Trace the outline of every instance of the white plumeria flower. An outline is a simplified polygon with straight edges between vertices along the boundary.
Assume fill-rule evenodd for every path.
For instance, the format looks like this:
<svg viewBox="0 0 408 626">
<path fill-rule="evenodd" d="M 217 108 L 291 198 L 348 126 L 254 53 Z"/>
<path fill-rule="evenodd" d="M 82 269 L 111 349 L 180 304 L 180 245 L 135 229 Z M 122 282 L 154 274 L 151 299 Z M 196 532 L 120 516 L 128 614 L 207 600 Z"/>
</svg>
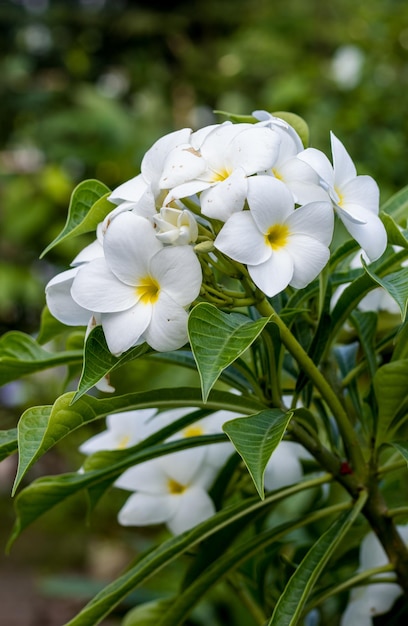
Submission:
<svg viewBox="0 0 408 626">
<path fill-rule="evenodd" d="M 187 308 L 199 295 L 202 277 L 200 263 L 190 246 L 166 247 L 156 238 L 154 228 L 147 219 L 126 211 L 117 216 L 110 225 L 104 237 L 104 258 L 95 259 L 79 267 L 70 291 L 77 305 L 101 315 L 101 321 L 108 347 L 112 354 L 119 355 L 130 348 L 146 341 L 156 351 L 168 351 L 180 348 L 187 340 Z"/>
<path fill-rule="evenodd" d="M 143 216 L 147 216 L 161 205 L 160 197 L 163 193 L 159 185 L 159 181 L 161 177 L 165 160 L 166 160 L 168 153 L 179 145 L 188 142 L 192 132 L 191 128 L 184 128 L 165 135 L 157 140 L 145 154 L 141 163 L 141 173 L 113 190 L 109 197 L 110 201 L 120 206 L 119 210 L 126 210 L 133 209 L 137 213 Z"/>
<path fill-rule="evenodd" d="M 150 460 L 127 470 L 115 483 L 117 487 L 135 492 L 128 499 L 118 514 L 119 523 L 126 526 L 141 526 L 164 523 L 173 534 L 179 534 L 212 516 L 215 512 L 215 506 L 207 492 L 213 482 L 215 473 L 212 467 L 204 463 L 197 466 L 191 464 L 191 455 L 180 452 Z"/>
<path fill-rule="evenodd" d="M 231 258 L 247 265 L 250 276 L 256 285 L 268 296 L 274 296 L 290 285 L 298 289 L 306 286 L 319 274 L 329 259 L 329 245 L 332 237 L 333 225 L 333 212 L 328 202 L 313 202 L 295 210 L 292 194 L 282 182 L 270 176 L 257 176 L 248 180 L 248 204 L 251 210 L 233 214 L 220 231 L 214 243 L 215 247 Z"/>
<path fill-rule="evenodd" d="M 350 600 L 346 609 L 341 618 L 340 626 L 373 626 L 372 618 L 377 615 L 380 615 L 389 611 L 395 601 L 402 593 L 402 589 L 398 584 L 390 582 L 391 583 L 376 583 L 367 585 L 363 587 L 357 587 L 352 590 L 350 596 Z M 372 531 L 363 539 L 360 550 L 360 563 L 359 572 L 384 565 L 388 563 L 388 559 L 385 552 L 378 539 Z M 406 543 L 408 540 L 408 526 L 398 526 L 397 528 Z"/>
<path fill-rule="evenodd" d="M 225 123 L 211 128 L 209 132 L 203 131 L 196 137 L 192 135 L 190 143 L 177 147 L 167 157 L 160 182 L 162 188 L 171 189 L 163 204 L 169 204 L 176 199 L 187 197 L 200 193 L 201 211 L 205 216 L 225 221 L 234 213 L 243 209 L 247 193 L 247 177 L 270 169 L 275 161 L 280 142 L 279 135 L 269 127 L 250 124 L 235 124 Z"/>
<path fill-rule="evenodd" d="M 159 213 L 153 217 L 153 222 L 157 228 L 156 232 L 156 236 L 163 244 L 184 245 L 196 242 L 198 235 L 198 227 L 194 216 L 190 211 L 167 207 L 162 207 Z"/>
<path fill-rule="evenodd" d="M 307 459 L 311 458 L 305 449 L 299 444 L 289 441 L 281 441 L 277 447 L 273 452 L 266 466 L 264 476 L 264 484 L 266 490 L 274 490 L 297 483 L 303 477 L 303 471 L 301 459 Z"/>
<path fill-rule="evenodd" d="M 344 146 L 332 132 L 331 134 L 331 144 L 333 160 L 333 166 L 326 155 L 317 149 L 309 148 L 298 155 L 300 159 L 310 164 L 320 176 L 322 185 L 329 195 L 336 211 L 349 233 L 359 244 L 371 260 L 379 258 L 383 253 L 387 244 L 387 237 L 385 228 L 378 216 L 379 210 L 379 192 L 378 185 L 370 175 L 357 175 L 355 166 Z"/>
<path fill-rule="evenodd" d="M 119 450 L 128 448 L 134 446 L 145 438 L 146 428 L 147 422 L 157 413 L 157 409 L 139 409 L 108 415 L 106 419 L 107 429 L 84 442 L 79 449 L 83 454 L 92 454 L 99 451 L 108 450 Z"/>
</svg>

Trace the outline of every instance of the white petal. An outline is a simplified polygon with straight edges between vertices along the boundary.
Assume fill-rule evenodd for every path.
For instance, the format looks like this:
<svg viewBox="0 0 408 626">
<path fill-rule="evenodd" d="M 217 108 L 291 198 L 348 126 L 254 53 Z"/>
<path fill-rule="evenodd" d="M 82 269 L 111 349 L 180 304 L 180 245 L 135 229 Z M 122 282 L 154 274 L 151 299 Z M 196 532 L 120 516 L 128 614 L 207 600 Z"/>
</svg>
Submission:
<svg viewBox="0 0 408 626">
<path fill-rule="evenodd" d="M 103 247 L 100 242 L 96 238 L 96 240 L 84 248 L 82 250 L 73 260 L 71 264 L 73 266 L 79 265 L 83 263 L 88 262 L 96 258 L 100 258 L 104 256 Z"/>
<path fill-rule="evenodd" d="M 286 222 L 292 235 L 297 235 L 297 234 L 310 236 L 328 246 L 332 239 L 334 224 L 334 213 L 331 203 L 327 202 L 313 202 L 296 209 L 288 218 Z"/>
<path fill-rule="evenodd" d="M 122 184 L 113 190 L 109 198 L 110 201 L 116 204 L 118 204 L 123 201 L 127 201 L 134 202 L 140 198 L 144 192 L 148 184 L 141 174 L 138 175 Z"/>
<path fill-rule="evenodd" d="M 139 278 L 145 278 L 149 271 L 149 264 L 151 257 L 163 247 L 156 237 L 152 224 L 146 219 L 127 211 L 117 216 L 109 227 L 105 236 L 104 246 L 106 261 L 110 269 L 121 282 L 134 286 L 138 284 Z"/>
<path fill-rule="evenodd" d="M 271 248 L 266 242 L 263 233 L 257 228 L 250 211 L 244 211 L 242 212 L 233 214 L 224 225 L 216 238 L 214 242 L 214 246 L 232 259 L 245 264 L 257 265 L 267 260 L 271 254 Z"/>
<path fill-rule="evenodd" d="M 348 204 L 359 205 L 377 215 L 379 212 L 379 189 L 377 184 L 372 177 L 364 175 L 365 176 L 358 176 L 348 182 L 339 188 L 340 192 L 343 197 L 342 207 L 346 210 L 348 210 Z"/>
<path fill-rule="evenodd" d="M 330 188 L 334 188 L 334 170 L 332 165 L 326 155 L 322 152 L 314 148 L 308 148 L 298 154 L 297 157 L 310 165 L 317 173 L 320 177 Z"/>
<path fill-rule="evenodd" d="M 159 189 L 158 183 L 162 173 L 163 165 L 167 156 L 171 150 L 182 144 L 188 143 L 192 131 L 188 128 L 184 128 L 179 130 L 169 133 L 158 139 L 145 154 L 142 160 L 141 167 L 141 171 L 146 181 L 152 184 L 154 194 L 156 195 Z"/>
<path fill-rule="evenodd" d="M 265 235 L 273 224 L 282 224 L 288 216 L 294 211 L 294 204 L 292 194 L 283 182 L 271 176 L 258 176 L 248 179 L 248 202 L 252 216 L 260 231 Z"/>
<path fill-rule="evenodd" d="M 78 270 L 76 268 L 68 270 L 57 275 L 49 281 L 45 288 L 45 292 L 47 305 L 52 315 L 61 322 L 70 326 L 87 326 L 92 313 L 89 309 L 84 308 L 76 303 L 73 299 L 71 293 L 72 284 Z"/>
<path fill-rule="evenodd" d="M 248 265 L 248 270 L 251 277 L 255 284 L 269 297 L 276 295 L 286 288 L 292 279 L 293 273 L 293 262 L 291 256 L 284 248 L 280 250 L 275 251 L 267 261 L 258 265 Z"/>
<path fill-rule="evenodd" d="M 152 308 L 152 315 L 150 323 L 146 329 L 144 335 L 145 341 L 155 350 L 161 352 L 176 350 L 182 347 L 188 341 L 187 328 L 188 315 L 182 306 L 176 304 L 167 294 L 162 294 L 157 302 Z"/>
<path fill-rule="evenodd" d="M 240 169 L 236 169 L 230 176 L 224 180 L 203 191 L 200 200 L 202 213 L 209 217 L 225 221 L 233 214 L 243 209 L 247 192 L 247 180 L 244 170 Z"/>
<path fill-rule="evenodd" d="M 366 223 L 362 224 L 356 224 L 343 213 L 339 214 L 342 220 L 344 225 L 350 234 L 359 244 L 366 253 L 370 260 L 374 261 L 382 255 L 387 245 L 387 234 L 384 225 L 378 216 L 367 210 L 363 213 L 360 206 L 360 216 L 365 213 Z"/>
<path fill-rule="evenodd" d="M 196 525 L 212 516 L 215 512 L 215 508 L 214 504 L 206 491 L 198 487 L 191 487 L 182 494 L 178 496 L 179 502 L 175 514 L 168 520 L 167 525 L 170 531 L 176 535 L 192 528 Z"/>
<path fill-rule="evenodd" d="M 143 334 L 151 321 L 152 315 L 152 307 L 150 303 L 145 303 L 139 302 L 127 310 L 115 313 L 104 313 L 101 318 L 102 325 L 109 350 L 113 354 L 118 356 L 130 348 L 141 344 L 144 340 Z"/>
<path fill-rule="evenodd" d="M 297 456 L 292 448 L 292 442 L 282 441 L 274 451 L 266 466 L 264 475 L 265 489 L 272 490 L 296 483 L 301 479 L 303 474 L 302 467 Z"/>
<path fill-rule="evenodd" d="M 191 247 L 187 246 L 177 246 L 164 248 L 154 255 L 151 261 L 150 268 L 151 274 L 160 286 L 160 290 L 170 296 L 174 302 L 184 307 L 190 305 L 192 301 L 198 297 L 202 281 L 202 274 L 201 267 L 196 255 Z"/>
<path fill-rule="evenodd" d="M 81 444 L 79 448 L 80 452 L 87 455 L 92 454 L 98 451 L 107 450 L 115 450 L 117 446 L 116 445 L 116 439 L 113 433 L 108 431 L 105 431 L 92 437 L 88 440 Z"/>
<path fill-rule="evenodd" d="M 159 183 L 162 189 L 169 189 L 195 179 L 199 178 L 202 173 L 206 170 L 207 166 L 206 162 L 198 151 L 193 148 L 190 144 L 183 144 L 170 152 L 167 157 L 164 163 L 163 170 Z"/>
<path fill-rule="evenodd" d="M 80 266 L 72 285 L 71 293 L 73 298 L 79 305 L 92 311 L 103 313 L 108 313 L 126 310 L 133 306 L 137 300 L 137 296 L 134 288 L 119 281 L 109 269 L 104 258 L 93 260 L 87 264 Z"/>
<path fill-rule="evenodd" d="M 260 172 L 270 169 L 273 165 L 277 158 L 281 141 L 278 133 L 271 129 L 266 127 L 253 127 L 245 129 L 232 140 L 228 148 L 230 163 L 235 170 L 238 167 L 242 168 L 248 176 Z"/>
<path fill-rule="evenodd" d="M 198 180 L 194 180 L 175 187 L 169 191 L 163 202 L 165 206 L 169 204 L 175 200 L 192 196 L 204 190 L 212 185 L 208 181 Z"/>
<path fill-rule="evenodd" d="M 348 181 L 356 177 L 357 174 L 355 166 L 352 160 L 341 141 L 331 132 L 330 134 L 331 140 L 331 144 L 336 187 L 341 187 Z"/>
<path fill-rule="evenodd" d="M 289 284 L 298 289 L 303 288 L 316 278 L 328 262 L 330 255 L 328 247 L 319 241 L 311 237 L 304 235 L 293 235 L 290 239 L 287 249 L 293 261 L 293 276 Z"/>
<path fill-rule="evenodd" d="M 177 503 L 173 497 L 169 495 L 156 495 L 140 493 L 135 493 L 130 496 L 118 514 L 118 520 L 121 525 L 126 526 L 141 526 L 157 524 L 166 522 L 170 518 L 174 517 L 177 507 Z"/>
<path fill-rule="evenodd" d="M 115 481 L 114 485 L 119 488 L 131 491 L 140 491 L 144 493 L 148 493 L 154 495 L 164 495 L 168 494 L 168 477 L 162 468 L 158 458 L 156 458 L 139 464 L 128 469 Z"/>
</svg>

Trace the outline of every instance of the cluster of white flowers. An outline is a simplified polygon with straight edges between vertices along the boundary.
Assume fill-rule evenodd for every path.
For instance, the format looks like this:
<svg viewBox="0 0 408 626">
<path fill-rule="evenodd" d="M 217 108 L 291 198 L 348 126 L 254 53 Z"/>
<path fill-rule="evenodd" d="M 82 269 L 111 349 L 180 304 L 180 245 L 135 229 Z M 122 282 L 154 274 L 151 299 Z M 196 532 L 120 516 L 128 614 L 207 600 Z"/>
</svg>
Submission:
<svg viewBox="0 0 408 626">
<path fill-rule="evenodd" d="M 139 464 L 126 470 L 115 482 L 116 487 L 132 492 L 117 516 L 119 523 L 126 526 L 143 526 L 164 523 L 173 534 L 179 534 L 215 514 L 215 506 L 208 493 L 222 467 L 234 451 L 232 444 L 227 442 L 200 446 L 165 455 Z M 183 416 L 193 412 L 193 407 L 159 412 L 155 409 L 135 410 L 109 415 L 107 419 L 107 429 L 83 443 L 80 448 L 81 452 L 88 455 L 103 450 L 115 450 L 129 448 Z M 265 489 L 274 490 L 298 482 L 303 475 L 301 459 L 308 458 L 308 453 L 298 444 L 283 440 L 272 455 L 265 469 Z M 231 412 L 220 410 L 200 419 L 185 427 L 165 441 L 171 441 L 210 434 L 222 433 L 222 423 L 239 416 Z"/>
<path fill-rule="evenodd" d="M 140 174 L 115 189 L 109 198 L 115 207 L 98 227 L 96 240 L 74 259 L 71 269 L 53 278 L 46 287 L 47 304 L 52 314 L 63 323 L 70 325 L 102 325 L 109 349 L 115 356 L 146 341 L 156 351 L 169 351 L 182 347 L 187 341 L 187 311 L 200 295 L 202 271 L 195 247 L 201 228 L 211 235 L 214 248 L 234 261 L 246 265 L 253 283 L 270 298 L 288 287 L 303 288 L 318 276 L 329 259 L 335 213 L 372 261 L 384 252 L 387 242 L 385 229 L 379 217 L 379 191 L 375 182 L 370 176 L 357 176 L 356 168 L 341 142 L 332 134 L 333 166 L 323 153 L 313 148 L 304 149 L 300 137 L 288 123 L 263 111 L 254 111 L 254 123 L 223 123 L 211 125 L 194 132 L 185 128 L 162 137 L 147 151 L 142 161 Z"/>
</svg>

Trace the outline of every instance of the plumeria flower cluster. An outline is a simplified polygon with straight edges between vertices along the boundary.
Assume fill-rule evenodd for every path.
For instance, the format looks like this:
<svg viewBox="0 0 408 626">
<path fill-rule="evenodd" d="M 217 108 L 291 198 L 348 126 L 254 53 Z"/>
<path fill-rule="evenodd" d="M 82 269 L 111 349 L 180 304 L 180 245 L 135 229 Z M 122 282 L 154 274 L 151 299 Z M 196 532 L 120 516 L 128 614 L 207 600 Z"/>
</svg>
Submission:
<svg viewBox="0 0 408 626">
<path fill-rule="evenodd" d="M 213 124 L 196 131 L 185 128 L 163 136 L 146 152 L 138 175 L 116 188 L 111 194 L 112 210 L 98 227 L 95 241 L 74 259 L 71 269 L 53 278 L 46 287 L 47 304 L 52 314 L 67 325 L 102 326 L 109 350 L 116 356 L 145 342 L 158 352 L 180 349 L 187 341 L 188 310 L 200 298 L 208 298 L 207 282 L 211 283 L 212 292 L 222 301 L 215 278 L 209 278 L 214 268 L 243 267 L 254 288 L 245 296 L 252 295 L 256 288 L 269 298 L 288 288 L 303 289 L 318 276 L 329 260 L 336 215 L 372 261 L 382 255 L 387 244 L 386 231 L 379 217 L 379 192 L 375 181 L 370 176 L 358 176 L 354 164 L 341 142 L 332 134 L 332 162 L 318 149 L 304 147 L 295 129 L 287 122 L 264 111 L 255 111 L 251 122 Z M 229 306 L 240 304 L 230 297 Z"/>
<path fill-rule="evenodd" d="M 222 443 L 206 445 L 190 448 L 149 460 L 127 469 L 115 482 L 115 486 L 132 493 L 118 513 L 118 522 L 125 526 L 141 526 L 163 524 L 174 534 L 179 534 L 215 514 L 215 507 L 209 492 L 220 470 L 234 451 L 232 444 L 226 441 Z M 159 412 L 155 409 L 132 410 L 109 415 L 106 421 L 107 429 L 81 444 L 80 451 L 88 456 L 98 451 L 127 449 L 180 418 L 194 412 L 194 407 Z M 307 452 L 298 444 L 288 441 L 282 441 L 272 455 L 265 469 L 265 489 L 274 490 L 298 482 L 303 475 L 301 460 L 308 458 Z M 172 441 L 209 434 L 222 433 L 222 425 L 228 420 L 239 416 L 232 412 L 220 410 L 193 422 L 165 440 Z"/>
</svg>

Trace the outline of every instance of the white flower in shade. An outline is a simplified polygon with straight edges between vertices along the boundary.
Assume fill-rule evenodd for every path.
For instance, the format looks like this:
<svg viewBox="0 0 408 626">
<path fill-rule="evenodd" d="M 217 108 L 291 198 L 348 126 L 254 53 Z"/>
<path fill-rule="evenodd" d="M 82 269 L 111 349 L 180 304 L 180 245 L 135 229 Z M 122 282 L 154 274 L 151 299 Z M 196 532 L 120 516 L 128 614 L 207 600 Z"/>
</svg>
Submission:
<svg viewBox="0 0 408 626">
<path fill-rule="evenodd" d="M 165 160 L 166 160 L 168 153 L 179 145 L 188 142 L 192 132 L 188 127 L 183 129 L 167 134 L 157 140 L 145 154 L 141 163 L 141 173 L 113 190 L 108 199 L 115 204 L 119 205 L 119 211 L 132 209 L 138 214 L 147 217 L 151 216 L 161 205 L 161 201 L 160 197 L 165 195 L 159 185 L 159 181 L 161 177 Z"/>
<path fill-rule="evenodd" d="M 117 487 L 134 492 L 128 499 L 118 514 L 119 523 L 126 526 L 141 526 L 164 523 L 173 534 L 178 534 L 189 529 L 213 515 L 216 507 L 207 493 L 213 482 L 215 473 L 213 468 L 205 463 L 192 466 L 191 461 L 191 455 L 180 452 L 150 460 L 127 470 L 115 483 Z"/>
<path fill-rule="evenodd" d="M 351 592 L 350 599 L 345 611 L 342 616 L 340 626 L 373 626 L 372 617 L 385 613 L 390 610 L 395 601 L 402 593 L 401 587 L 395 583 L 384 583 L 382 582 L 354 588 Z M 360 563 L 359 572 L 363 572 L 367 570 L 387 564 L 388 559 L 384 550 L 374 533 L 371 532 L 363 539 L 360 550 Z M 408 542 L 408 526 L 399 526 L 398 529 L 404 541 Z"/>
<path fill-rule="evenodd" d="M 281 441 L 277 447 L 273 452 L 266 466 L 264 476 L 264 484 L 266 490 L 274 490 L 297 483 L 303 477 L 303 471 L 301 459 L 307 459 L 311 458 L 305 449 L 300 445 L 294 442 L 288 441 Z"/>
<path fill-rule="evenodd" d="M 162 207 L 159 213 L 153 217 L 153 222 L 156 227 L 156 236 L 163 244 L 183 245 L 195 242 L 198 236 L 198 227 L 194 216 L 190 211 L 167 207 Z"/>
<path fill-rule="evenodd" d="M 79 449 L 82 453 L 87 455 L 104 450 L 118 450 L 128 448 L 135 445 L 144 439 L 146 435 L 146 424 L 156 413 L 156 409 L 139 409 L 108 415 L 106 419 L 107 429 L 84 442 Z"/>
<path fill-rule="evenodd" d="M 303 288 L 315 278 L 325 266 L 329 258 L 329 247 L 333 230 L 333 212 L 328 202 L 313 202 L 295 210 L 292 194 L 282 182 L 270 176 L 258 176 L 248 179 L 248 204 L 251 210 L 233 214 L 222 228 L 214 243 L 215 247 L 231 258 L 247 265 L 250 276 L 256 285 L 268 296 L 274 296 L 290 285 L 296 288 Z"/>
<path fill-rule="evenodd" d="M 234 213 L 243 209 L 247 192 L 247 177 L 270 169 L 275 161 L 280 142 L 279 135 L 269 127 L 250 124 L 232 124 L 227 122 L 193 134 L 190 143 L 176 147 L 167 157 L 160 182 L 162 188 L 171 189 L 163 203 L 170 204 L 173 200 L 191 196 L 200 193 L 200 202 L 203 215 L 225 221 Z"/>
<path fill-rule="evenodd" d="M 310 164 L 320 176 L 321 184 L 328 194 L 339 217 L 350 234 L 359 244 L 371 260 L 379 258 L 383 253 L 387 244 L 387 237 L 384 225 L 378 216 L 379 210 L 379 192 L 378 185 L 371 176 L 363 175 L 357 175 L 354 163 L 343 145 L 332 132 L 331 134 L 331 144 L 333 160 L 333 166 L 326 155 L 317 149 L 309 148 L 298 155 L 300 159 Z"/>
<path fill-rule="evenodd" d="M 125 211 L 117 216 L 110 225 L 104 237 L 104 258 L 95 259 L 79 267 L 71 288 L 72 297 L 79 306 L 99 314 L 109 350 L 117 356 L 130 348 L 146 341 L 156 351 L 165 351 L 178 349 L 187 342 L 187 308 L 199 294 L 202 279 L 200 263 L 190 246 L 165 247 L 156 237 L 153 226 L 148 220 L 129 211 Z"/>
</svg>

